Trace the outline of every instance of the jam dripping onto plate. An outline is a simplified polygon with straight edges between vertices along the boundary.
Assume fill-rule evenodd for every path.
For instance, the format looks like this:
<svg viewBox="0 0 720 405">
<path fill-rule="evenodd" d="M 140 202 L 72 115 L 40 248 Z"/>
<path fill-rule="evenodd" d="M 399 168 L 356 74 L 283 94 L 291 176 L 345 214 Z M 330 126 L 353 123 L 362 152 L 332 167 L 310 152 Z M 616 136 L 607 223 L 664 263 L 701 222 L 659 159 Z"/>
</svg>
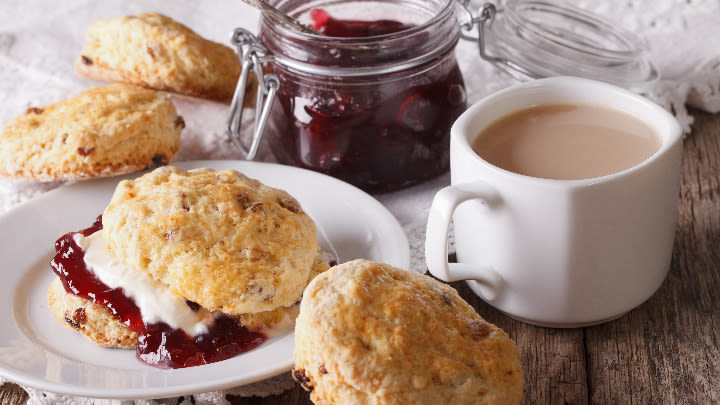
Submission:
<svg viewBox="0 0 720 405">
<path fill-rule="evenodd" d="M 196 366 L 224 360 L 255 348 L 267 339 L 264 334 L 250 331 L 236 322 L 233 318 L 223 314 L 218 315 L 208 331 L 193 337 L 162 322 L 154 323 L 144 323 L 139 309 L 133 300 L 125 295 L 122 288 L 111 288 L 98 279 L 84 264 L 84 251 L 74 242 L 73 235 L 77 233 L 88 236 L 102 229 L 102 216 L 98 216 L 91 226 L 82 230 L 65 234 L 55 242 L 56 255 L 51 262 L 52 269 L 60 278 L 67 292 L 89 300 L 105 308 L 119 321 L 138 334 L 136 357 L 146 364 L 160 368 L 180 368 Z M 199 308 L 198 304 L 188 301 L 188 306 L 194 310 Z"/>
</svg>

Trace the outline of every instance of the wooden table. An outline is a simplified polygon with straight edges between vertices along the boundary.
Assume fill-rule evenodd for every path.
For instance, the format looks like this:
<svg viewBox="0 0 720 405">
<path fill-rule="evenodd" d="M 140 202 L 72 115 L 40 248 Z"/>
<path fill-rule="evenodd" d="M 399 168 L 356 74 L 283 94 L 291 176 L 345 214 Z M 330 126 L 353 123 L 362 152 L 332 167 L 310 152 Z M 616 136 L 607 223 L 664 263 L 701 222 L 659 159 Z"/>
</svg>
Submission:
<svg viewBox="0 0 720 405">
<path fill-rule="evenodd" d="M 474 306 L 483 317 L 501 327 L 515 340 L 521 354 L 525 380 L 524 404 L 699 404 L 720 403 L 720 270 L 720 116 L 692 110 L 696 118 L 692 134 L 685 140 L 680 208 L 671 270 L 658 292 L 645 303 L 622 318 L 603 325 L 578 329 L 553 329 L 530 326 L 506 317 L 476 297 L 464 283 L 453 284 L 464 298 Z M 233 404 L 261 404 L 270 405 L 311 404 L 307 394 L 298 386 L 285 394 L 264 398 L 229 398 Z M 13 405 L 27 403 L 27 394 L 15 384 L 6 384 L 0 388 L 0 403 Z"/>
</svg>

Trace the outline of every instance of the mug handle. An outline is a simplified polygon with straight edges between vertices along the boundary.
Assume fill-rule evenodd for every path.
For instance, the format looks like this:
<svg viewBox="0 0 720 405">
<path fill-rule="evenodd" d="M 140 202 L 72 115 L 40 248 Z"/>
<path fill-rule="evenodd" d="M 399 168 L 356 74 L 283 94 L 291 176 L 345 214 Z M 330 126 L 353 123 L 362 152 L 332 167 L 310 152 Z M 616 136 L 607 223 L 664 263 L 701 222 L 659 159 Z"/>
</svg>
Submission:
<svg viewBox="0 0 720 405">
<path fill-rule="evenodd" d="M 447 186 L 436 193 L 430 209 L 426 231 L 425 251 L 426 261 L 429 271 L 435 276 L 447 282 L 463 280 L 474 280 L 487 287 L 488 293 L 484 294 L 486 299 L 493 300 L 497 295 L 504 282 L 500 274 L 488 265 L 474 265 L 462 263 L 448 263 L 448 255 L 447 242 L 451 218 L 458 205 L 468 200 L 479 199 L 490 205 L 500 202 L 500 196 L 493 187 L 481 181 Z"/>
</svg>

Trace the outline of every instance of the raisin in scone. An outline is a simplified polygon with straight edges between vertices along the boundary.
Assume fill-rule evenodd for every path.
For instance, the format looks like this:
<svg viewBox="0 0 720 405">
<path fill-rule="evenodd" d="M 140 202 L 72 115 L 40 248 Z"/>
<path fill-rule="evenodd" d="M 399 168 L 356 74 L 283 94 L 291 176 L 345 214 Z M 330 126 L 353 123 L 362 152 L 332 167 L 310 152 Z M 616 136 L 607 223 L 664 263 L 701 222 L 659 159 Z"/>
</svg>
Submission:
<svg viewBox="0 0 720 405">
<path fill-rule="evenodd" d="M 334 267 L 314 279 L 305 290 L 295 330 L 294 377 L 308 391 L 315 404 L 520 404 L 523 392 L 523 375 L 517 348 L 504 331 L 485 321 L 450 287 L 424 275 L 365 260 L 355 260 Z"/>
<path fill-rule="evenodd" d="M 145 13 L 141 15 L 102 19 L 94 22 L 88 28 L 84 45 L 74 69 L 80 74 L 98 80 L 124 82 L 177 93 L 224 102 L 231 102 L 241 71 L 239 58 L 232 49 L 224 45 L 205 39 L 186 26 L 166 16 L 155 13 Z M 255 91 L 256 83 L 253 75 L 248 86 L 248 92 Z M 249 102 L 255 99 L 249 94 L 246 98 Z"/>
<path fill-rule="evenodd" d="M 131 331 L 138 336 L 130 347 L 136 347 L 138 359 L 155 366 L 169 368 L 185 367 L 219 361 L 257 346 L 281 326 L 292 327 L 304 289 L 311 278 L 329 269 L 328 260 L 319 247 L 314 223 L 294 198 L 285 191 L 270 187 L 233 170 L 198 169 L 186 171 L 167 165 L 135 179 L 120 181 L 107 208 L 90 228 L 66 234 L 58 240 L 52 266 L 63 288 L 54 282 L 48 293 L 51 310 L 58 321 L 80 332 L 98 344 L 106 346 L 124 347 Z"/>
<path fill-rule="evenodd" d="M 72 180 L 125 174 L 169 163 L 180 148 L 180 135 L 185 124 L 166 94 L 131 85 L 114 84 L 91 89 L 69 99 L 41 108 L 32 108 L 7 123 L 0 132 L 0 174 L 7 177 L 41 181 Z"/>
<path fill-rule="evenodd" d="M 137 334 L 129 329 L 123 324 L 116 321 L 108 310 L 88 300 L 66 292 L 59 278 L 55 277 L 48 290 L 48 303 L 52 314 L 59 322 L 79 331 L 99 346 L 131 349 L 136 347 Z"/>
</svg>

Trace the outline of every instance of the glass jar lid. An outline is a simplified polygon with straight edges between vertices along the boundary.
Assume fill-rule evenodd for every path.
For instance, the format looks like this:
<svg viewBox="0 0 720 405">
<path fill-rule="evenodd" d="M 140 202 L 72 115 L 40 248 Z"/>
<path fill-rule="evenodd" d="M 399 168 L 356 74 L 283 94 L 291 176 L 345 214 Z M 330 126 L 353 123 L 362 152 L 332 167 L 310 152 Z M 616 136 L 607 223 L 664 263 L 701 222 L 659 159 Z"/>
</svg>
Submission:
<svg viewBox="0 0 720 405">
<path fill-rule="evenodd" d="M 472 21 L 478 24 L 480 55 L 516 77 L 518 73 L 534 78 L 565 75 L 589 78 L 611 83 L 639 93 L 649 92 L 659 80 L 659 72 L 649 59 L 641 41 L 632 33 L 596 15 L 564 3 L 539 0 L 508 0 L 504 8 L 496 13 L 493 4 L 486 4 L 481 11 L 481 15 Z"/>
</svg>

